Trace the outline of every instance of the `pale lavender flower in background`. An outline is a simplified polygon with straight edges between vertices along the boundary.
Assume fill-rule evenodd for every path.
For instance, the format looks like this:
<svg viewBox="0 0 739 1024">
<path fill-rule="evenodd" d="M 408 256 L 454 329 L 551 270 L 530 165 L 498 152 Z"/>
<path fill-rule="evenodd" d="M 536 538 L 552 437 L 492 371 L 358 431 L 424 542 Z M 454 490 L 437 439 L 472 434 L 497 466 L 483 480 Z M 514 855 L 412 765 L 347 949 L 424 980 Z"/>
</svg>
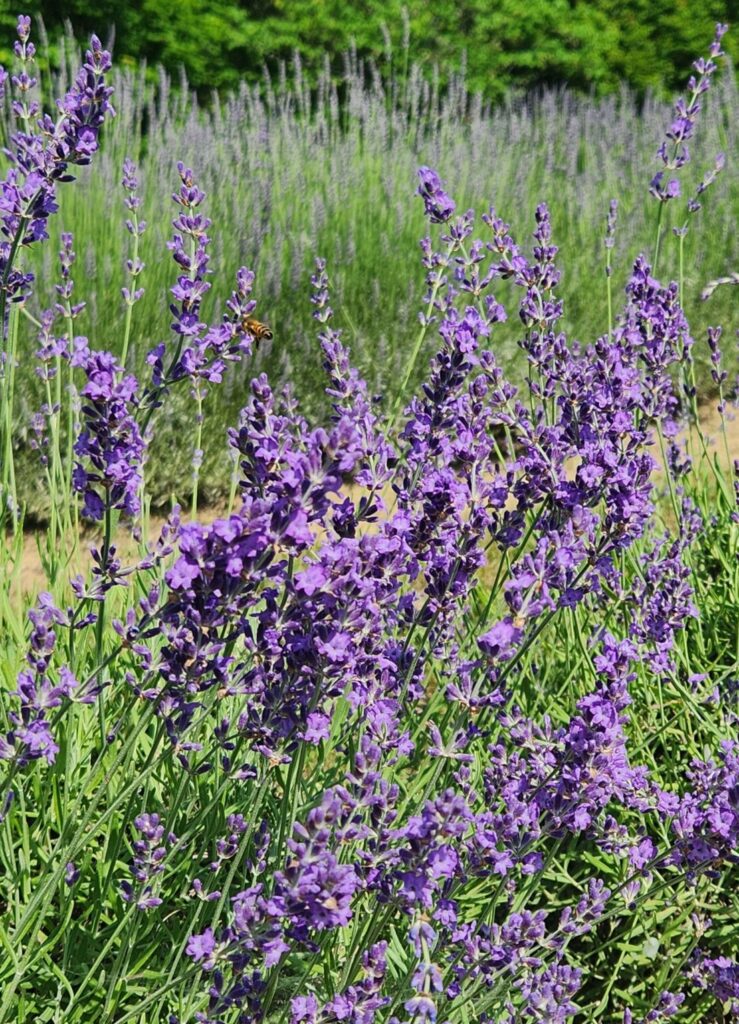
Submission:
<svg viewBox="0 0 739 1024">
<path fill-rule="evenodd" d="M 697 76 L 691 76 L 688 82 L 688 96 L 679 98 L 675 105 L 673 121 L 665 133 L 666 138 L 657 153 L 665 169 L 657 172 L 650 184 L 650 193 L 661 202 L 667 202 L 681 195 L 680 182 L 674 178 L 665 179 L 665 175 L 678 171 L 691 159 L 688 142 L 693 136 L 697 119 L 701 109 L 700 97 L 706 93 L 710 87 L 712 77 L 718 69 L 717 59 L 724 56 L 720 42 L 727 29 L 727 25 L 717 24 L 708 59 L 702 58 L 694 62 L 693 67 Z"/>
</svg>

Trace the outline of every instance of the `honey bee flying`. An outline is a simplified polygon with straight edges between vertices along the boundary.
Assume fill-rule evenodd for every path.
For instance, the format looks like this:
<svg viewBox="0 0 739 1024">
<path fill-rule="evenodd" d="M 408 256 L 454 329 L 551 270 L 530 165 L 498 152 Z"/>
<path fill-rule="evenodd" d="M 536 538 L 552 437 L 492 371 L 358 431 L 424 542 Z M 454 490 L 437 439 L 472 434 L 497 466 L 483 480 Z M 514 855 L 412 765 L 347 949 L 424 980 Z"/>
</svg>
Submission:
<svg viewBox="0 0 739 1024">
<path fill-rule="evenodd" d="M 257 342 L 268 341 L 273 338 L 273 333 L 270 327 L 254 318 L 249 316 L 244 316 L 241 322 L 242 328 L 251 334 Z"/>
</svg>

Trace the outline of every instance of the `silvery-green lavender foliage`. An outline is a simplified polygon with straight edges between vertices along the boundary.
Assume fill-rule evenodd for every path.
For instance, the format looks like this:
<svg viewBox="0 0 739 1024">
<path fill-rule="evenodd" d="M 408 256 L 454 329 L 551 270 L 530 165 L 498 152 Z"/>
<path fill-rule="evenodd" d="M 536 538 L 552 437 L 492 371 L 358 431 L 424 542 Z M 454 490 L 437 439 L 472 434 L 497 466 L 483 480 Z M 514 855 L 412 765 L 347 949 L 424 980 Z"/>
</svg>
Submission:
<svg viewBox="0 0 739 1024">
<path fill-rule="evenodd" d="M 739 841 L 739 748 L 736 737 L 737 494 L 714 463 L 715 490 L 706 490 L 679 434 L 696 410 L 693 341 L 677 284 L 660 280 L 654 264 L 671 239 L 634 258 L 620 309 L 605 333 L 579 344 L 563 331 L 560 257 L 546 203 L 536 206 L 532 246 L 496 210 L 461 213 L 434 169 L 421 166 L 418 191 L 432 231 L 420 244 L 427 288 L 404 385 L 432 337 L 436 349 L 421 387 L 404 405 L 375 397 L 353 365 L 332 311 L 327 263 L 317 259 L 311 293 L 332 411 L 320 426 L 304 417 L 292 392 L 255 375 L 237 424 L 228 433 L 238 497 L 227 514 L 208 523 L 173 512 L 158 541 L 125 566 L 113 543 L 117 517 L 137 522 L 146 503 L 147 451 L 177 390 L 193 397 L 188 447 L 198 478 L 204 393 L 217 390 L 252 354 L 253 273 L 244 267 L 218 316 L 206 316 L 212 225 L 195 171 L 180 163 L 171 241 L 170 337 L 153 341 L 140 375 L 76 332 L 72 237 L 60 249 L 59 302 L 39 319 L 38 370 L 50 393 L 33 424 L 57 529 L 76 493 L 81 517 L 104 523 L 91 574 L 42 594 L 30 612 L 23 665 L 3 695 L 0 855 L 4 860 L 0 1020 L 270 1022 L 416 1023 L 719 1020 L 739 1014 L 735 887 Z M 679 186 L 702 99 L 717 69 L 723 25 L 676 109 L 651 180 L 658 244 L 669 205 L 691 213 L 708 183 L 686 201 Z M 131 244 L 125 300 L 129 312 L 145 295 L 137 170 L 127 161 L 122 178 Z M 24 216 L 6 215 L 5 296 L 26 296 L 34 282 L 14 269 L 18 246 L 44 241 L 18 232 Z M 512 322 L 528 369 L 522 388 L 511 383 L 496 353 L 496 335 Z M 710 365 L 726 411 L 719 328 L 709 337 Z M 621 212 L 613 202 L 604 221 L 606 251 L 612 254 Z M 101 55 L 86 80 L 108 103 Z M 43 146 L 45 120 L 28 120 L 29 148 Z M 66 404 L 73 405 L 68 450 L 60 428 Z M 28 59 L 28 25 L 20 19 L 21 60 Z M 12 168 L 2 188 L 12 199 L 19 178 Z M 658 485 L 656 442 L 669 473 Z M 53 400 L 63 370 L 70 390 Z"/>
</svg>

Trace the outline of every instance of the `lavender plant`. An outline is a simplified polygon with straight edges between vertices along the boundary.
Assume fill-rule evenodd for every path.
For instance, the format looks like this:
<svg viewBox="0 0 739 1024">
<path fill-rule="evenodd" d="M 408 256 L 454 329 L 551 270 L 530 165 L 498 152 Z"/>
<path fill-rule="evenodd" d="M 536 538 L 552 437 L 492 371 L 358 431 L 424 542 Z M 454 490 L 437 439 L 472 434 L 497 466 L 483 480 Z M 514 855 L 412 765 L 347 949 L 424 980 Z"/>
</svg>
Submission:
<svg viewBox="0 0 739 1024">
<path fill-rule="evenodd" d="M 731 1020 L 739 1008 L 739 943 L 736 932 L 739 837 L 737 486 L 696 423 L 695 348 L 685 308 L 684 258 L 675 281 L 658 277 L 672 243 L 684 255 L 685 230 L 663 236 L 663 209 L 681 200 L 671 180 L 652 178 L 658 213 L 652 255 L 633 253 L 620 307 L 612 284 L 628 202 L 608 207 L 602 279 L 602 331 L 583 343 L 566 331 L 561 254 L 547 203 L 533 210 L 531 241 L 522 240 L 497 208 L 461 213 L 437 170 L 421 165 L 418 192 L 429 223 L 418 272 L 428 286 L 403 381 L 416 380 L 428 345 L 436 346 L 416 394 L 375 396 L 353 362 L 332 303 L 331 263 L 316 259 L 310 293 L 329 411 L 321 422 L 305 416 L 294 393 L 254 368 L 254 272 L 242 266 L 219 314 L 206 310 L 218 226 L 194 171 L 181 162 L 174 184 L 170 334 L 151 341 L 141 374 L 76 330 L 83 311 L 71 276 L 80 239 L 64 235 L 55 305 L 39 319 L 38 369 L 46 394 L 32 424 L 53 514 L 47 550 L 48 585 L 23 620 L 10 599 L 19 534 L 5 543 L 1 611 L 5 630 L 0 748 L 0 1019 L 125 1022 L 431 1024 Z M 190 401 L 195 498 L 187 519 L 176 505 L 156 538 L 148 520 L 152 467 L 147 458 L 178 394 Z M 253 374 L 238 420 L 225 437 L 234 467 L 234 502 L 225 515 L 198 518 L 197 494 L 209 391 L 218 395 L 246 364 Z M 121 163 L 129 242 L 121 350 L 127 354 L 149 287 L 136 168 Z M 710 62 L 700 62 L 659 160 L 677 172 L 721 58 L 722 26 L 717 26 Z M 60 546 L 77 544 L 77 518 L 101 529 L 88 572 L 68 579 Z M 723 418 L 733 407 L 718 327 L 712 324 L 706 343 Z M 499 354 L 498 336 L 515 331 L 526 373 L 512 380 Z M 29 23 L 20 19 L 19 60 L 29 60 Z M 20 288 L 12 243 L 4 272 Z M 132 526 L 137 546 L 123 554 L 124 528 Z M 88 67 L 95 95 L 110 97 Z M 23 276 L 23 308 L 35 282 Z"/>
</svg>

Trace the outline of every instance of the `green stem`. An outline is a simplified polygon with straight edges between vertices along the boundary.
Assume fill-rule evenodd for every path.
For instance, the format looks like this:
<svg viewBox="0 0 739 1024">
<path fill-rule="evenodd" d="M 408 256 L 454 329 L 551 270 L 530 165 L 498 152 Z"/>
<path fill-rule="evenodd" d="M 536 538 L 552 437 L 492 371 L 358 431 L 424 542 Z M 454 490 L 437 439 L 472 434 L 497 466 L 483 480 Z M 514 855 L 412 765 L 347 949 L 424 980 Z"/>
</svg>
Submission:
<svg viewBox="0 0 739 1024">
<path fill-rule="evenodd" d="M 433 285 L 423 322 L 412 351 L 392 410 L 391 419 L 393 423 L 397 420 L 408 386 L 425 339 L 437 296 L 443 280 L 443 275 L 439 273 L 435 284 Z M 447 247 L 446 256 L 447 263 L 459 245 L 454 239 Z"/>
<path fill-rule="evenodd" d="M 664 202 L 660 201 L 657 216 L 656 233 L 654 254 L 653 258 L 652 273 L 656 277 L 658 261 L 659 260 L 661 241 L 661 224 L 663 217 Z"/>
<path fill-rule="evenodd" d="M 100 688 L 97 700 L 100 734 L 101 751 L 105 749 L 106 740 L 105 717 L 105 704 L 104 681 L 102 675 L 103 653 L 106 613 L 106 599 L 104 594 L 98 605 L 100 605 L 96 624 L 96 654 L 95 663 L 100 673 L 99 681 Z M 112 510 L 110 506 L 110 495 L 106 493 L 106 502 L 104 518 L 104 530 L 101 554 L 101 564 L 104 569 L 107 567 L 110 555 L 112 532 Z"/>
<path fill-rule="evenodd" d="M 198 503 L 198 494 L 201 464 L 203 455 L 202 450 L 203 424 L 203 404 L 202 391 L 199 382 L 196 382 L 195 394 L 197 405 L 196 421 L 197 423 L 195 449 L 193 455 L 193 487 L 191 508 L 191 512 L 193 519 L 197 517 Z"/>
<path fill-rule="evenodd" d="M 18 510 L 13 447 L 13 432 L 15 381 L 15 373 L 18 331 L 18 317 L 14 308 L 9 314 L 8 341 L 2 379 L 2 422 L 3 444 L 2 493 L 2 507 L 0 507 L 0 523 L 4 522 L 9 504 L 12 512 L 13 533 L 18 529 Z"/>
</svg>

